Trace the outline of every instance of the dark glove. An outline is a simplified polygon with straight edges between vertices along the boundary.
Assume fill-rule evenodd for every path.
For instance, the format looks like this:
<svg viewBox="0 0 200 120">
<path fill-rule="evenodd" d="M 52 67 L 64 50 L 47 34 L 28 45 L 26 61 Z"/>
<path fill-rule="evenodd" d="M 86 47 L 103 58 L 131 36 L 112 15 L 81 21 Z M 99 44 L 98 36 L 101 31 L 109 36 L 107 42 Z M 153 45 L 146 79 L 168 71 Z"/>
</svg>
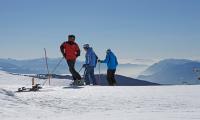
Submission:
<svg viewBox="0 0 200 120">
<path fill-rule="evenodd" d="M 89 65 L 87 64 L 83 64 L 82 68 L 83 67 L 85 68 Z"/>
<path fill-rule="evenodd" d="M 98 63 L 101 63 L 103 61 L 99 60 L 98 59 Z"/>
<path fill-rule="evenodd" d="M 63 54 L 62 52 L 63 57 L 65 58 L 66 57 L 64 52 Z"/>
<path fill-rule="evenodd" d="M 81 56 L 80 55 L 80 50 L 78 50 L 76 56 L 77 57 Z"/>
<path fill-rule="evenodd" d="M 76 57 L 79 57 L 81 55 L 76 55 Z"/>
</svg>

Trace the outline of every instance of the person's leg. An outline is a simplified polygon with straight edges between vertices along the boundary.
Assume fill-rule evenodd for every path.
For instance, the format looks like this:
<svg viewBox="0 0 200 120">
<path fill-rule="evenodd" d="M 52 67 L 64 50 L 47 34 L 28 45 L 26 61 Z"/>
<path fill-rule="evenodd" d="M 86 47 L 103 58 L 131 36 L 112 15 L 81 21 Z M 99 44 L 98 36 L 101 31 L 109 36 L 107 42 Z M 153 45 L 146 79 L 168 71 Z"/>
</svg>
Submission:
<svg viewBox="0 0 200 120">
<path fill-rule="evenodd" d="M 74 80 L 81 80 L 81 76 L 80 75 L 75 69 L 75 61 L 68 60 L 67 62 L 69 67 L 69 70 L 72 75 Z"/>
<path fill-rule="evenodd" d="M 77 80 L 76 79 L 73 72 L 74 72 L 73 68 L 74 69 L 75 62 L 67 60 L 67 62 L 69 69 L 70 73 L 72 74 L 73 80 Z"/>
<path fill-rule="evenodd" d="M 85 72 L 84 76 L 86 85 L 90 85 L 89 74 L 89 70 L 87 66 L 85 69 Z"/>
<path fill-rule="evenodd" d="M 117 84 L 116 82 L 115 75 L 116 70 L 112 70 L 111 74 L 111 78 L 112 84 L 113 86 Z"/>
<path fill-rule="evenodd" d="M 112 71 L 108 69 L 107 72 L 107 80 L 110 87 L 112 84 L 111 80 L 112 78 Z"/>
<path fill-rule="evenodd" d="M 92 81 L 93 85 L 97 85 L 96 79 L 94 73 L 94 67 L 90 67 L 90 77 Z"/>
</svg>

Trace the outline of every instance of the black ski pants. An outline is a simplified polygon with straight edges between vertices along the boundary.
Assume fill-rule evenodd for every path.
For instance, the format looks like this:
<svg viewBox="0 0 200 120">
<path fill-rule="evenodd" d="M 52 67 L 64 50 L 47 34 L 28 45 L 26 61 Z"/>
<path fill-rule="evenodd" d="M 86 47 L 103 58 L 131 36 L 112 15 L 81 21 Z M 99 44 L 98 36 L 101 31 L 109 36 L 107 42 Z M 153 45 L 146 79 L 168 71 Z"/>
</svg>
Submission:
<svg viewBox="0 0 200 120">
<path fill-rule="evenodd" d="M 81 80 L 81 76 L 80 75 L 75 69 L 75 63 L 76 61 L 71 60 L 67 60 L 67 65 L 68 63 L 70 73 L 71 73 L 74 80 Z"/>
<path fill-rule="evenodd" d="M 115 75 L 116 69 L 113 70 L 109 69 L 107 71 L 107 80 L 109 85 L 111 86 L 115 86 L 117 84 L 115 79 Z"/>
</svg>

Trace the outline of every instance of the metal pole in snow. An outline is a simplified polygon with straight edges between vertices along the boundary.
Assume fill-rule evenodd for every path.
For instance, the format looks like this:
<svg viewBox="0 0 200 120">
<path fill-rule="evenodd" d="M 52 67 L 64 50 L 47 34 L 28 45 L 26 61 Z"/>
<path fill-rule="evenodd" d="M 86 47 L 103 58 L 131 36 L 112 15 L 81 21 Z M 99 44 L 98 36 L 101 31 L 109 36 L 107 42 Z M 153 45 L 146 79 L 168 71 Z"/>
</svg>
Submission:
<svg viewBox="0 0 200 120">
<path fill-rule="evenodd" d="M 101 78 L 101 63 L 99 61 L 99 79 L 98 84 L 100 84 Z"/>
<path fill-rule="evenodd" d="M 49 86 L 50 84 L 50 73 L 48 63 L 47 53 L 46 48 L 44 48 L 45 56 L 46 67 L 47 69 L 48 74 Z"/>
</svg>

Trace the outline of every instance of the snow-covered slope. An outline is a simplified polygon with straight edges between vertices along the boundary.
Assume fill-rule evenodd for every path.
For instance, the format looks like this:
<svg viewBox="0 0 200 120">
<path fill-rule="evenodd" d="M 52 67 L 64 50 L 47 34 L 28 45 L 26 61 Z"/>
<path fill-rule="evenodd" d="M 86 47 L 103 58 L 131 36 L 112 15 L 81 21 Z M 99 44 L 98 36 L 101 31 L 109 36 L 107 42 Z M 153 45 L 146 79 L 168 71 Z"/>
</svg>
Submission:
<svg viewBox="0 0 200 120">
<path fill-rule="evenodd" d="M 45 86 L 40 92 L 18 93 L 13 92 L 18 88 L 17 83 L 24 84 L 28 84 L 30 78 L 23 77 L 10 75 L 4 72 L 0 72 L 1 76 L 0 80 L 2 84 L 0 84 L 0 120 L 103 120 L 149 120 L 200 120 L 200 101 L 199 103 L 200 95 L 200 86 L 157 86 L 135 87 L 124 87 L 120 86 L 116 87 L 99 86 L 88 86 L 73 88 L 61 86 L 61 82 L 57 87 L 55 79 L 54 86 Z M 11 86 L 14 81 L 16 84 Z M 23 81 L 24 83 L 18 82 Z"/>
<path fill-rule="evenodd" d="M 29 81 L 28 80 L 27 78 L 29 77 L 21 76 L 17 76 L 9 74 L 6 72 L 0 70 L 0 85 L 7 85 L 5 86 L 10 85 L 29 85 L 32 83 Z"/>
</svg>

